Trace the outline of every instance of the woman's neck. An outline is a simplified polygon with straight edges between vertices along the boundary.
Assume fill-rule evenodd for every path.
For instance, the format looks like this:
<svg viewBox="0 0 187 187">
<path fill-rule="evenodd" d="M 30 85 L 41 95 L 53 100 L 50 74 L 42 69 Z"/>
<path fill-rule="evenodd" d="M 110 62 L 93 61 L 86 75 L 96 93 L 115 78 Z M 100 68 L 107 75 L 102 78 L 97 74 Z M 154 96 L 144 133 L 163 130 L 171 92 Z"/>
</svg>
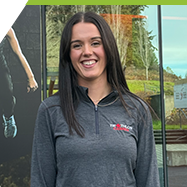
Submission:
<svg viewBox="0 0 187 187">
<path fill-rule="evenodd" d="M 111 85 L 106 81 L 108 80 L 104 81 L 99 81 L 99 80 L 97 81 L 87 82 L 87 83 L 85 82 L 79 85 L 89 88 L 88 89 L 88 95 L 95 105 L 97 105 L 101 99 L 102 99 L 108 95 L 111 91 Z"/>
</svg>

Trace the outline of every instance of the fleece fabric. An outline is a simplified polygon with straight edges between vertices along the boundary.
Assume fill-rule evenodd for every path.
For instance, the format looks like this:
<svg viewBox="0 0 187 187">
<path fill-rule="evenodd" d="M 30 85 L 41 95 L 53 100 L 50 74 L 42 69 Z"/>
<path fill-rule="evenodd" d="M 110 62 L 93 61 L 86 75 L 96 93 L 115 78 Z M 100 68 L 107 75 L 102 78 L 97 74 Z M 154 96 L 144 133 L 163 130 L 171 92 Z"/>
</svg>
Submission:
<svg viewBox="0 0 187 187">
<path fill-rule="evenodd" d="M 61 110 L 59 96 L 55 95 L 44 100 L 39 107 L 36 123 L 33 144 L 31 174 L 31 187 L 159 187 L 159 180 L 156 155 L 153 131 L 152 126 L 152 119 L 148 107 L 142 102 L 138 101 L 130 96 L 125 95 L 123 96 L 128 106 L 128 112 L 123 106 L 116 91 L 111 92 L 110 94 L 99 102 L 96 107 L 87 94 L 88 90 L 80 86 L 79 91 L 80 100 L 76 112 L 76 116 L 79 122 L 85 131 L 85 136 L 83 139 L 75 133 L 69 136 L 69 129 Z"/>
</svg>

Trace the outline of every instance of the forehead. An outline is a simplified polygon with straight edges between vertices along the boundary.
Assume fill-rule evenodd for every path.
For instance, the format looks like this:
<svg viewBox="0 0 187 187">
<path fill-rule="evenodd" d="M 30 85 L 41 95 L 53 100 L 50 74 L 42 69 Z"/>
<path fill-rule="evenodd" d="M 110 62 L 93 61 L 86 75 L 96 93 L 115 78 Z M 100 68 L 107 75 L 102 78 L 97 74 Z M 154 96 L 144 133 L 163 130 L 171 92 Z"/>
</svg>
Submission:
<svg viewBox="0 0 187 187">
<path fill-rule="evenodd" d="M 95 25 L 91 23 L 80 22 L 76 24 L 72 27 L 72 40 L 81 39 L 85 39 L 94 37 L 99 36 L 101 36 L 99 31 Z"/>
</svg>

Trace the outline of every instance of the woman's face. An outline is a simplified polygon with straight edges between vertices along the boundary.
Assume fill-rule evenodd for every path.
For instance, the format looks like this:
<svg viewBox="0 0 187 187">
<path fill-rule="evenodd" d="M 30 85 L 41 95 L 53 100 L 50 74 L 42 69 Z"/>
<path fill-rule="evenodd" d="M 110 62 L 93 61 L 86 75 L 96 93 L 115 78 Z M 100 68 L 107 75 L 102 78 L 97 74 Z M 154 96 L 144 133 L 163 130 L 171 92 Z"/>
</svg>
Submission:
<svg viewBox="0 0 187 187">
<path fill-rule="evenodd" d="M 106 57 L 104 49 L 102 42 L 101 36 L 97 28 L 94 24 L 90 23 L 86 23 L 82 22 L 76 24 L 75 24 L 72 29 L 71 45 L 70 50 L 70 56 L 72 63 L 73 66 L 77 73 L 79 86 L 80 85 L 85 85 L 83 84 L 89 81 L 89 82 L 95 80 L 99 80 L 107 79 L 106 68 Z"/>
</svg>

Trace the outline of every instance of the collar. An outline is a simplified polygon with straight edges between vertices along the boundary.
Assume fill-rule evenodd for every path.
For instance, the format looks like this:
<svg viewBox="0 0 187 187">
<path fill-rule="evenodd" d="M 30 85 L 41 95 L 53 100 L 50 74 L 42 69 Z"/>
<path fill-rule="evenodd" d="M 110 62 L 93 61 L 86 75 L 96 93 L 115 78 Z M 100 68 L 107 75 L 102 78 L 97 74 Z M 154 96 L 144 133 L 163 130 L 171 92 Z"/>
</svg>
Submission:
<svg viewBox="0 0 187 187">
<path fill-rule="evenodd" d="M 117 100 L 119 96 L 118 91 L 113 88 L 111 92 L 98 103 L 98 106 L 103 106 L 108 105 L 113 103 Z M 87 103 L 92 103 L 94 104 L 90 98 L 89 99 L 88 92 L 88 88 L 80 86 L 76 87 L 78 88 L 77 91 L 78 89 L 78 94 L 80 101 L 89 102 Z"/>
</svg>

